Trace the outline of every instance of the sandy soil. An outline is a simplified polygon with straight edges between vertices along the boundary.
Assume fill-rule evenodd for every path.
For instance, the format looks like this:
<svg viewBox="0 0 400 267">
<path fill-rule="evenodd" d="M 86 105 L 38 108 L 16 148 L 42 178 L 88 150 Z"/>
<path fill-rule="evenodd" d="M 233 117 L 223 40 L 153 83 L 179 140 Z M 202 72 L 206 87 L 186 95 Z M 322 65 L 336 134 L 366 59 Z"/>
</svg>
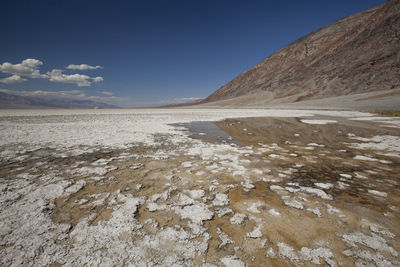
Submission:
<svg viewBox="0 0 400 267">
<path fill-rule="evenodd" d="M 216 266 L 315 266 L 319 265 L 338 266 L 399 266 L 400 236 L 400 119 L 374 116 L 367 113 L 339 111 L 249 110 L 179 110 L 41 111 L 5 111 L 0 114 L 0 253 L 1 265 L 87 265 L 185 266 L 189 265 Z"/>
</svg>

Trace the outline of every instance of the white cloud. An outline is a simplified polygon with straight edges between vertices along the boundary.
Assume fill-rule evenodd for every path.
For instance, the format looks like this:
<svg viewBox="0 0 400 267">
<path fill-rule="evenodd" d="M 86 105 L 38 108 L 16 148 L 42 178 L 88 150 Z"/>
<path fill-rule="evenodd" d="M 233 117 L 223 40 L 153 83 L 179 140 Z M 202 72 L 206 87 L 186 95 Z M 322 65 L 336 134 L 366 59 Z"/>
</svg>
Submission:
<svg viewBox="0 0 400 267">
<path fill-rule="evenodd" d="M 0 72 L 8 74 L 12 74 L 11 76 L 6 78 L 0 79 L 0 82 L 9 84 L 14 83 L 22 82 L 28 80 L 23 77 L 48 79 L 53 82 L 66 83 L 71 83 L 75 84 L 80 87 L 86 86 L 90 86 L 94 82 L 96 83 L 104 81 L 103 77 L 98 76 L 96 77 L 91 77 L 87 75 L 79 74 L 64 74 L 62 70 L 58 69 L 54 69 L 44 74 L 40 74 L 39 67 L 44 64 L 42 61 L 35 59 L 25 59 L 20 63 L 16 64 L 12 64 L 8 62 L 0 63 Z M 71 69 L 85 70 L 88 69 L 96 69 L 103 68 L 100 66 L 92 66 L 85 64 L 75 65 L 71 64 L 66 68 Z"/>
<path fill-rule="evenodd" d="M 49 80 L 53 82 L 68 83 L 73 83 L 80 87 L 89 86 L 91 85 L 91 81 L 98 82 L 104 81 L 102 77 L 96 77 L 92 78 L 87 75 L 79 74 L 66 74 L 62 73 L 62 70 L 58 69 L 54 69 L 46 74 L 49 76 Z"/>
<path fill-rule="evenodd" d="M 86 64 L 81 64 L 77 65 L 75 64 L 71 64 L 67 66 L 66 69 L 75 70 L 87 70 L 100 69 L 104 67 L 98 65 L 97 66 L 93 66 Z"/>
<path fill-rule="evenodd" d="M 92 78 L 91 79 L 95 82 L 102 82 L 105 80 L 101 77 L 100 76 Z"/>
<path fill-rule="evenodd" d="M 44 74 L 40 74 L 39 67 L 44 64 L 43 63 L 42 61 L 35 59 L 26 59 L 21 62 L 22 63 L 16 64 L 12 64 L 8 62 L 7 62 L 0 64 L 0 72 L 1 72 L 14 75 L 35 78 L 46 78 L 48 77 Z"/>
<path fill-rule="evenodd" d="M 20 83 L 25 81 L 28 80 L 21 77 L 22 76 L 16 75 L 15 74 L 13 75 L 12 76 L 1 79 L 0 80 L 1 83 L 11 84 L 14 83 Z"/>
</svg>

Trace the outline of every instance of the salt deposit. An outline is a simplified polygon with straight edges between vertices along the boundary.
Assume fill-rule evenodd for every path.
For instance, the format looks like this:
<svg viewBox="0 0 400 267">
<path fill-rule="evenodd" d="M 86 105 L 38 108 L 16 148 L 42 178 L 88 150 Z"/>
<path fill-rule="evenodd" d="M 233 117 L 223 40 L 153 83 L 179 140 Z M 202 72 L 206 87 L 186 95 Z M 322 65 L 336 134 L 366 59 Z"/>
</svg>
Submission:
<svg viewBox="0 0 400 267">
<path fill-rule="evenodd" d="M 205 266 L 326 265 L 335 266 L 369 265 L 392 266 L 399 265 L 398 256 L 399 243 L 396 237 L 400 234 L 397 221 L 400 210 L 398 200 L 398 169 L 399 137 L 393 128 L 369 135 L 368 127 L 354 129 L 341 123 L 347 118 L 364 117 L 358 123 L 372 123 L 371 114 L 347 111 L 239 110 L 154 109 L 150 110 L 67 110 L 0 111 L 0 252 L 1 264 L 6 266 L 27 265 L 55 265 L 78 266 L 82 265 L 133 266 Z M 233 129 L 237 127 L 246 139 L 206 140 L 213 135 L 202 128 L 197 136 L 201 139 L 193 139 L 185 126 L 175 124 L 243 117 L 226 121 Z M 278 123 L 293 123 L 294 127 L 272 127 L 273 132 L 257 126 Z M 314 116 L 337 116 L 328 120 L 313 119 Z M 340 131 L 323 130 L 341 126 Z M 256 124 L 252 124 L 252 117 L 258 117 Z M 279 118 L 274 120 L 259 117 Z"/>
</svg>

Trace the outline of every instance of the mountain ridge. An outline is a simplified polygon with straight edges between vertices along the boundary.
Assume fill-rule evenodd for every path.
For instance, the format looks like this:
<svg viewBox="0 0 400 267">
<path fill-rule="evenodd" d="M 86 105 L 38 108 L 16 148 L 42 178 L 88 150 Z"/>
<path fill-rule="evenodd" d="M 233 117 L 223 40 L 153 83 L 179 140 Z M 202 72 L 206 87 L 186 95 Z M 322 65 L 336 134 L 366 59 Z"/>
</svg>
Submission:
<svg viewBox="0 0 400 267">
<path fill-rule="evenodd" d="M 24 96 L 2 92 L 0 92 L 0 109 L 31 108 L 101 108 L 120 108 L 117 106 L 104 103 L 88 100 L 65 99 L 58 97 L 45 98 L 41 97 L 29 96 Z"/>
<path fill-rule="evenodd" d="M 206 98 L 202 103 L 206 103 L 237 98 L 238 97 L 258 94 L 263 97 L 264 104 L 275 102 L 290 103 L 306 100 L 345 95 L 400 88 L 400 0 L 392 0 L 362 12 L 341 19 L 298 39 L 290 44 L 274 53 L 250 69 L 241 74 Z M 240 103 L 241 105 L 252 104 L 245 101 Z"/>
</svg>

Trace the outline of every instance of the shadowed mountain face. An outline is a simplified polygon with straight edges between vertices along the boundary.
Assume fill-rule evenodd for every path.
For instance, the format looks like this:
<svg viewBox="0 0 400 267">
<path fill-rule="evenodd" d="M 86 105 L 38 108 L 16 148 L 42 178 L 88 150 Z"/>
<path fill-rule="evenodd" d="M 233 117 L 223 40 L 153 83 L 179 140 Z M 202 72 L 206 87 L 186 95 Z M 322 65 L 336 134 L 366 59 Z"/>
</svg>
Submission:
<svg viewBox="0 0 400 267">
<path fill-rule="evenodd" d="M 49 97 L 45 98 L 44 97 L 26 96 L 22 96 L 0 92 L 0 109 L 3 108 L 119 108 L 116 106 L 104 103 L 87 100 L 81 100 L 65 99 L 53 97 Z"/>
<path fill-rule="evenodd" d="M 306 100 L 400 88 L 400 0 L 393 0 L 379 6 L 345 18 L 301 38 L 270 56 L 251 69 L 240 75 L 205 99 L 203 103 L 230 99 L 241 97 L 241 104 L 250 104 L 255 101 L 265 103 L 289 103 Z"/>
</svg>

